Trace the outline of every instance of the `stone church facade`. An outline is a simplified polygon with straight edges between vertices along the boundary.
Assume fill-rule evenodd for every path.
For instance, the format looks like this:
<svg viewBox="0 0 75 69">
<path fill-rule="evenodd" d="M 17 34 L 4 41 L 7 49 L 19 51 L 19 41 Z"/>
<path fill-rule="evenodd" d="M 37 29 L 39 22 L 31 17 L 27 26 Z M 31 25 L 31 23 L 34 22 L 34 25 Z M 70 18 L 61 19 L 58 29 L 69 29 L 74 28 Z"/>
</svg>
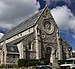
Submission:
<svg viewBox="0 0 75 69">
<path fill-rule="evenodd" d="M 43 57 L 44 58 L 48 60 L 53 64 L 57 63 L 57 60 L 62 60 L 62 55 L 63 57 L 62 50 L 62 45 L 60 45 L 60 40 L 59 29 L 52 16 L 47 6 L 46 7 L 31 17 L 19 25 L 9 31 L 4 35 L 0 41 L 0 64 L 14 64 L 16 63 L 18 59 L 24 59 L 22 58 L 27 59 L 25 58 L 32 59 L 39 59 Z"/>
</svg>

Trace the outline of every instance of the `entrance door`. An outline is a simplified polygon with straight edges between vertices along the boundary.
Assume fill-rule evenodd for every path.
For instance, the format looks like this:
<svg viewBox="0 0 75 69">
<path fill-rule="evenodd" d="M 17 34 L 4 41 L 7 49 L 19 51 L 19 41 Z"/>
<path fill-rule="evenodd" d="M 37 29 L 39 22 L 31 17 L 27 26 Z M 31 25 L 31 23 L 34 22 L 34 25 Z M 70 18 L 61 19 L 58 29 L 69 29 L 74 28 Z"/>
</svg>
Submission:
<svg viewBox="0 0 75 69">
<path fill-rule="evenodd" d="M 47 47 L 45 53 L 45 59 L 50 62 L 51 52 L 52 51 L 51 47 Z"/>
</svg>

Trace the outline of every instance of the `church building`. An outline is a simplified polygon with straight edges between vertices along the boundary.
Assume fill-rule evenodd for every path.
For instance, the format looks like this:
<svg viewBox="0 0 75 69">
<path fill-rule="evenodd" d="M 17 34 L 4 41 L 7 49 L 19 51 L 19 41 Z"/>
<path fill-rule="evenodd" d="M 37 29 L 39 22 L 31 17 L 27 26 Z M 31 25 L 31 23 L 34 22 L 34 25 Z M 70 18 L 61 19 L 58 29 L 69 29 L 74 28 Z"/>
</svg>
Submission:
<svg viewBox="0 0 75 69">
<path fill-rule="evenodd" d="M 41 10 L 37 13 L 31 17 L 29 18 L 25 21 L 20 24 L 6 33 L 5 34 L 0 40 L 0 64 L 4 64 L 8 65 L 9 64 L 13 64 L 17 63 L 18 59 L 37 59 L 44 58 L 48 60 L 53 64 L 56 64 L 58 60 L 62 60 L 62 55 L 63 57 L 62 50 L 62 45 L 60 43 L 60 38 L 59 29 L 52 16 L 50 12 L 50 11 L 47 6 L 45 8 Z"/>
</svg>

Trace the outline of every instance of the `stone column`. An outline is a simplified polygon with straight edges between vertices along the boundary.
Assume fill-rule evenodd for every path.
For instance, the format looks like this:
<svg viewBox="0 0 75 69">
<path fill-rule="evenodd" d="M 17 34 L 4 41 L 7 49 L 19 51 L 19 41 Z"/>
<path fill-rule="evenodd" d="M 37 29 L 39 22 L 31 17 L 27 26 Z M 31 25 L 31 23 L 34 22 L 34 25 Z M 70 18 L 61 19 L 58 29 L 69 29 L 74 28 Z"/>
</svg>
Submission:
<svg viewBox="0 0 75 69">
<path fill-rule="evenodd" d="M 57 28 L 57 35 L 56 33 L 57 37 L 57 41 L 58 49 L 57 48 L 58 52 L 58 60 L 61 60 L 62 58 L 62 48 L 60 44 L 60 40 L 58 39 L 60 39 L 60 35 L 58 34 L 59 32 Z"/>
<path fill-rule="evenodd" d="M 50 61 L 53 65 L 55 58 L 55 54 L 53 53 L 55 53 L 52 47 L 51 57 Z"/>
<path fill-rule="evenodd" d="M 38 39 L 37 34 L 38 36 L 37 27 L 39 25 L 36 25 L 35 28 L 35 37 L 36 45 L 35 43 L 36 48 L 35 46 L 36 50 L 36 59 L 39 59 L 39 50 L 38 43 Z"/>
<path fill-rule="evenodd" d="M 19 51 L 20 57 L 18 58 L 22 59 L 23 57 L 23 42 L 21 42 L 18 44 L 17 45 Z"/>
<path fill-rule="evenodd" d="M 3 64 L 6 64 L 6 55 L 7 53 L 6 48 L 6 44 L 4 40 L 3 45 L 3 50 L 2 48 L 3 54 L 3 58 L 2 59 L 4 60 Z"/>
</svg>

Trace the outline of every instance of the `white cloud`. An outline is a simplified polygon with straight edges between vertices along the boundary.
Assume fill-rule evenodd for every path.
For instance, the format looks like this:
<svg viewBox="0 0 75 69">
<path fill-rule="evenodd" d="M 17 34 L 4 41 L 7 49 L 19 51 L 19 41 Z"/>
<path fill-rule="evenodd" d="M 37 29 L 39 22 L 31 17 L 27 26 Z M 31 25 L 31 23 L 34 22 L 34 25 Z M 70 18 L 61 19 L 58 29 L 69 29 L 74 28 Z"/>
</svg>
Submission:
<svg viewBox="0 0 75 69">
<path fill-rule="evenodd" d="M 23 21 L 30 15 L 35 13 L 38 9 L 39 5 L 38 6 L 34 5 L 37 3 L 35 1 L 37 0 L 13 0 L 15 1 L 11 0 L 0 0 L 0 27 L 3 28 L 10 29 L 14 26 L 18 25 L 19 24 Z M 61 31 L 62 30 L 66 30 L 73 29 L 71 30 L 75 31 L 74 27 L 75 29 L 75 18 L 71 12 L 71 11 L 67 6 L 63 6 L 61 7 L 57 7 L 51 10 L 51 12 L 57 24 Z"/>
<path fill-rule="evenodd" d="M 4 34 L 2 33 L 0 33 L 0 40 Z"/>
<path fill-rule="evenodd" d="M 61 7 L 57 7 L 51 10 L 51 12 L 60 30 L 69 30 L 70 29 L 75 30 L 75 18 L 71 12 L 71 11 L 67 6 L 63 6 Z"/>
<path fill-rule="evenodd" d="M 27 17 L 31 14 L 32 14 L 36 11 L 38 10 L 38 6 L 34 5 L 36 4 L 36 0 L 0 0 L 0 27 L 6 28 L 10 28 L 17 25 L 26 19 L 26 17 Z M 4 25 L 5 25 L 5 26 L 4 27 Z"/>
<path fill-rule="evenodd" d="M 37 11 L 39 6 L 34 5 L 36 4 L 36 0 L 13 0 L 15 1 L 11 0 L 0 0 L 0 27 L 4 28 L 8 28 L 8 29 L 12 28 L 12 27 L 17 25 L 21 23 L 21 22 L 25 20 L 25 18 Z M 75 24 L 74 18 L 75 19 L 73 16 L 73 15 L 70 10 L 70 9 L 67 8 L 67 6 L 61 6 L 63 7 L 58 7 L 51 10 L 51 11 L 56 22 L 61 30 L 64 29 L 68 30 L 69 28 L 73 29 L 75 26 L 75 25 L 74 25 L 70 22 L 73 22 Z"/>
<path fill-rule="evenodd" d="M 51 10 L 51 12 L 58 26 L 61 31 L 67 31 L 72 30 L 72 31 L 74 34 L 70 33 L 75 40 L 75 35 L 74 36 L 75 33 L 75 17 L 72 13 L 70 9 L 66 6 L 61 6 L 63 7 L 57 7 Z"/>
<path fill-rule="evenodd" d="M 72 52 L 75 53 L 74 49 Z"/>
<path fill-rule="evenodd" d="M 4 21 L 0 23 L 0 27 L 2 28 L 11 29 L 14 25 L 15 24 L 4 22 Z"/>
<path fill-rule="evenodd" d="M 75 35 L 73 35 L 72 36 L 75 40 Z"/>
</svg>

